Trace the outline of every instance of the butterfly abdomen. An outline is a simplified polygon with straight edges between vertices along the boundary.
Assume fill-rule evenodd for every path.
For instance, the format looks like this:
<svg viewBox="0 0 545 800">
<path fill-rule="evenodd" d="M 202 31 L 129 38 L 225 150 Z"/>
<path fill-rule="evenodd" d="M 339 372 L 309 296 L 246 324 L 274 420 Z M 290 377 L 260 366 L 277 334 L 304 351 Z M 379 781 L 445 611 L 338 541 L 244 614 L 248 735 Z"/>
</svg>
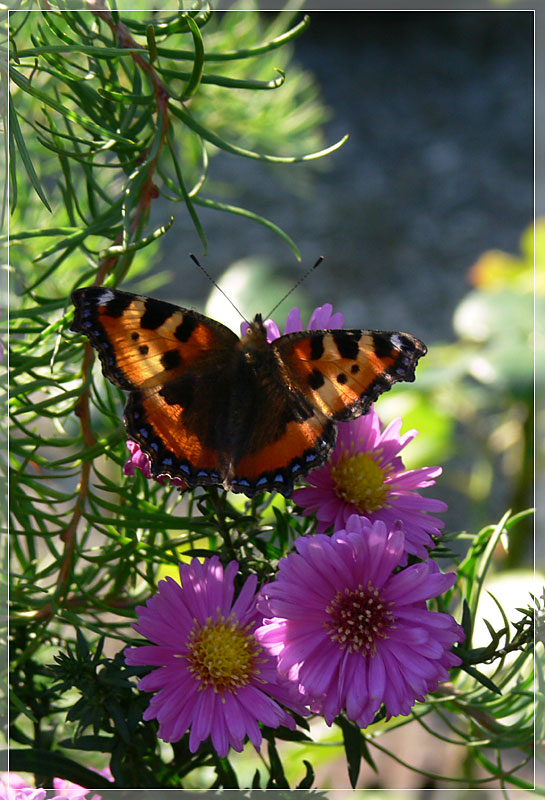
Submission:
<svg viewBox="0 0 545 800">
<path fill-rule="evenodd" d="M 269 422 L 271 410 L 287 390 L 282 383 L 275 361 L 273 351 L 265 341 L 266 348 L 262 348 L 259 344 L 241 348 L 232 385 L 227 424 L 229 432 L 229 451 L 231 463 L 235 465 L 243 454 L 257 450 L 262 446 L 262 442 L 270 435 L 270 426 Z M 285 424 L 284 420 L 278 419 L 274 432 L 280 435 Z"/>
</svg>

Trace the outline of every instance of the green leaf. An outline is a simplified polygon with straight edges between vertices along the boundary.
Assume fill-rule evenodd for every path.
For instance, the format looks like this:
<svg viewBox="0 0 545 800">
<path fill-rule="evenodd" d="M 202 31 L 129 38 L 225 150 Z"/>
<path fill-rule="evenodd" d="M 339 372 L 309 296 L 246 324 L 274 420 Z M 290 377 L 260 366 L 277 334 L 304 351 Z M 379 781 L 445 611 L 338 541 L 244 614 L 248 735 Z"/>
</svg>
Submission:
<svg viewBox="0 0 545 800">
<path fill-rule="evenodd" d="M 458 574 L 467 578 L 467 600 L 473 623 L 474 622 L 480 594 L 493 554 L 504 529 L 509 519 L 511 512 L 507 511 L 498 523 L 493 526 L 487 526 L 480 531 L 470 549 L 466 557 L 459 566 Z"/>
<path fill-rule="evenodd" d="M 490 644 L 486 647 L 486 651 L 490 651 L 493 652 L 497 647 L 499 643 L 500 638 L 507 633 L 507 628 L 504 628 L 498 631 L 496 631 L 489 621 L 485 618 L 482 619 L 487 628 L 491 638 Z"/>
<path fill-rule="evenodd" d="M 95 735 L 85 735 L 79 737 L 74 740 L 70 739 L 66 739 L 59 742 L 59 746 L 64 748 L 82 750 L 83 751 L 111 752 L 116 742 L 115 736 Z"/>
<path fill-rule="evenodd" d="M 154 27 L 151 23 L 146 26 L 146 36 L 149 56 L 149 60 L 150 64 L 154 62 L 157 58 L 157 48 L 155 38 Z"/>
<path fill-rule="evenodd" d="M 463 664 L 460 668 L 476 679 L 477 681 L 493 692 L 501 696 L 502 694 L 501 690 L 494 684 L 492 680 L 475 668 L 467 664 Z"/>
<path fill-rule="evenodd" d="M 232 78 L 228 76 L 203 73 L 200 79 L 200 84 L 224 86 L 228 88 L 232 88 L 252 90 L 273 90 L 278 88 L 284 84 L 286 75 L 282 69 L 275 67 L 274 70 L 279 73 L 279 77 L 266 81 L 256 80 L 247 78 L 243 79 Z M 168 78 L 187 80 L 191 79 L 191 73 L 182 71 L 174 70 L 164 67 L 160 67 L 157 71 Z"/>
<path fill-rule="evenodd" d="M 271 506 L 276 519 L 276 531 L 278 536 L 278 540 L 281 548 L 284 551 L 288 543 L 289 530 L 288 521 L 286 515 L 275 506 Z"/>
<path fill-rule="evenodd" d="M 89 236 L 96 235 L 115 235 L 118 229 L 121 219 L 121 200 L 114 203 L 101 215 L 85 228 L 76 229 L 74 233 L 55 243 L 39 254 L 34 260 L 36 262 L 40 261 L 60 250 L 66 248 L 73 248 L 79 245 Z M 34 289 L 43 278 L 43 275 L 39 280 L 32 285 L 29 289 Z"/>
<path fill-rule="evenodd" d="M 261 787 L 261 778 L 260 774 L 259 769 L 256 769 L 256 770 L 253 777 L 251 787 L 253 789 L 260 789 Z"/>
<path fill-rule="evenodd" d="M 77 57 L 82 53 L 90 55 L 96 58 L 102 58 L 110 61 L 114 57 L 130 57 L 134 53 L 141 53 L 142 49 L 140 46 L 115 48 L 111 47 L 101 47 L 92 45 L 78 44 L 72 45 L 47 45 L 31 48 L 22 49 L 18 51 L 18 55 L 19 59 L 27 57 L 41 56 L 47 53 L 72 53 Z"/>
<path fill-rule="evenodd" d="M 100 254 L 101 259 L 112 256 L 136 251 L 144 248 L 165 234 L 170 229 L 174 222 L 174 217 L 171 216 L 169 222 L 165 225 L 161 226 L 148 236 L 126 245 L 112 245 Z"/>
<path fill-rule="evenodd" d="M 87 660 L 90 654 L 88 645 L 86 640 L 80 628 L 76 633 L 76 650 L 79 660 Z"/>
<path fill-rule="evenodd" d="M 365 760 L 370 767 L 378 774 L 378 769 L 375 763 L 368 746 L 367 741 L 364 735 L 362 733 L 361 738 L 361 749 L 362 755 Z"/>
<path fill-rule="evenodd" d="M 461 624 L 465 634 L 465 640 L 464 642 L 467 647 L 470 644 L 472 635 L 472 628 L 473 630 L 471 614 L 468 603 L 464 597 L 462 608 L 462 617 Z"/>
<path fill-rule="evenodd" d="M 312 742 L 311 738 L 301 731 L 291 729 L 282 725 L 274 729 L 274 734 L 275 738 L 283 741 Z"/>
<path fill-rule="evenodd" d="M 110 716 L 115 725 L 116 729 L 123 740 L 126 744 L 130 744 L 131 740 L 131 735 L 127 725 L 123 710 L 118 701 L 112 696 L 104 698 L 104 707 Z"/>
<path fill-rule="evenodd" d="M 196 26 L 199 22 L 201 27 L 205 26 L 210 19 L 212 14 L 212 10 L 209 2 L 203 2 L 201 8 L 180 14 L 179 12 L 166 20 L 163 20 L 149 24 L 135 19 L 131 16 L 123 16 L 122 21 L 130 29 L 141 34 L 145 33 L 148 27 L 153 27 L 155 34 L 163 36 L 188 32 L 190 29 L 189 21 L 193 22 Z"/>
<path fill-rule="evenodd" d="M 14 244 L 29 238 L 56 236 L 70 236 L 81 232 L 81 228 L 71 227 L 54 227 L 52 228 L 32 229 L 16 232 L 15 231 L 10 234 L 10 243 Z M 6 240 L 8 237 L 5 235 L 0 237 L 0 241 Z"/>
<path fill-rule="evenodd" d="M 17 710 L 27 717 L 34 723 L 38 724 L 38 720 L 30 710 L 26 706 L 12 689 L 9 696 L 10 701 L 14 706 Z"/>
<path fill-rule="evenodd" d="M 532 515 L 536 512 L 534 508 L 528 508 L 510 516 L 510 518 L 506 520 L 505 524 L 505 528 L 508 530 L 515 526 L 522 520 Z"/>
<path fill-rule="evenodd" d="M 203 126 L 199 123 L 183 108 L 179 108 L 171 101 L 169 101 L 169 108 L 173 114 L 179 118 L 188 127 L 196 132 L 204 139 L 212 143 L 217 147 L 226 151 L 232 154 L 269 163 L 299 163 L 317 159 L 330 154 L 341 147 L 348 138 L 348 134 L 332 145 L 319 151 L 302 156 L 290 156 L 286 157 L 260 153 L 243 148 L 228 142 Z"/>
<path fill-rule="evenodd" d="M 274 739 L 271 735 L 268 739 L 268 752 L 270 764 L 270 778 L 266 788 L 289 789 L 289 784 L 286 778 L 284 771 L 278 752 L 274 743 Z"/>
<path fill-rule="evenodd" d="M 96 134 L 102 138 L 114 138 L 120 145 L 124 145 L 131 149 L 138 147 L 137 142 L 129 140 L 113 131 L 108 130 L 96 124 L 89 119 L 73 111 L 44 92 L 38 90 L 30 84 L 29 80 L 12 67 L 10 67 L 10 77 L 19 87 L 29 94 L 35 97 L 48 106 L 52 107 L 62 115 L 75 122 L 91 132 Z"/>
<path fill-rule="evenodd" d="M 182 18 L 186 20 L 192 35 L 195 49 L 193 69 L 189 80 L 185 87 L 180 99 L 185 101 L 196 92 L 199 86 L 203 72 L 204 60 L 204 44 L 202 35 L 197 24 L 189 14 L 182 14 Z"/>
<path fill-rule="evenodd" d="M 309 761 L 303 760 L 303 764 L 305 765 L 306 771 L 305 777 L 301 781 L 296 787 L 296 789 L 307 789 L 311 788 L 313 784 L 315 779 L 315 775 L 314 770 Z"/>
<path fill-rule="evenodd" d="M 236 206 L 208 199 L 198 195 L 192 198 L 194 204 L 217 210 L 223 211 L 245 217 L 270 229 L 284 241 L 285 241 L 295 254 L 298 260 L 301 261 L 301 255 L 299 250 L 293 239 L 274 223 L 249 210 Z"/>
<path fill-rule="evenodd" d="M 217 52 L 211 52 L 209 51 L 205 53 L 205 61 L 211 61 L 236 60 L 247 58 L 251 58 L 257 55 L 268 52 L 284 45 L 303 33 L 310 24 L 310 17 L 306 14 L 302 21 L 291 29 L 268 42 L 248 48 L 231 51 Z M 190 51 L 178 50 L 158 47 L 158 54 L 165 57 L 177 60 L 182 59 L 192 59 L 194 54 Z"/>
<path fill-rule="evenodd" d="M 18 151 L 28 176 L 33 187 L 43 203 L 50 212 L 52 211 L 42 188 L 40 182 L 25 144 L 24 138 L 19 124 L 18 117 L 13 104 L 12 98 L 10 92 L 9 99 L 9 112 L 10 134 L 12 133 L 16 142 Z"/>
<path fill-rule="evenodd" d="M 236 774 L 228 758 L 224 758 L 215 756 L 214 761 L 219 784 L 223 789 L 238 789 L 239 786 Z"/>
<path fill-rule="evenodd" d="M 203 247 L 204 254 L 206 254 L 208 249 L 207 237 L 197 214 L 194 208 L 194 203 L 185 186 L 182 174 L 171 138 L 170 131 L 167 135 L 167 142 L 175 170 L 181 193 L 198 235 Z"/>
<path fill-rule="evenodd" d="M 11 201 L 10 210 L 12 214 L 17 207 L 18 193 L 17 157 L 17 151 L 15 137 L 12 129 L 9 132 L 9 161 L 10 181 Z M 2 239 L 8 239 L 7 233 Z"/>
<path fill-rule="evenodd" d="M 46 14 L 42 15 L 42 19 L 50 29 L 53 32 L 54 36 L 70 46 L 77 46 L 77 42 L 69 36 L 55 24 L 54 19 L 55 14 Z M 42 36 L 45 42 L 45 31 Z"/>
<path fill-rule="evenodd" d="M 343 716 L 341 715 L 335 719 L 335 723 L 342 729 L 344 747 L 347 761 L 348 771 L 351 787 L 355 789 L 361 768 L 362 750 L 361 744 L 362 736 L 360 729 Z"/>
<path fill-rule="evenodd" d="M 144 95 L 140 94 L 123 92 L 105 88 L 100 86 L 97 91 L 102 97 L 120 103 L 127 103 L 132 105 L 137 104 L 150 105 L 154 105 L 155 101 L 155 94 Z"/>
</svg>

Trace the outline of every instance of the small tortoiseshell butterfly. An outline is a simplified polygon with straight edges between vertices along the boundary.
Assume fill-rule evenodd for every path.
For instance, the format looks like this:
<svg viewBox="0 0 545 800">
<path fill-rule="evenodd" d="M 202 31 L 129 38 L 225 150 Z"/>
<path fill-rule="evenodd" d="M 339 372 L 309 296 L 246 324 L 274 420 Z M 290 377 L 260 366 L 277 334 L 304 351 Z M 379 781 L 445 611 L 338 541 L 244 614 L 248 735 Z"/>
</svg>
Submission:
<svg viewBox="0 0 545 800">
<path fill-rule="evenodd" d="M 76 308 L 72 330 L 84 333 L 99 354 L 106 378 L 129 394 L 124 414 L 127 433 L 149 457 L 153 477 L 180 478 L 189 486 L 217 484 L 252 497 L 258 492 L 276 490 L 289 497 L 295 480 L 325 462 L 334 447 L 336 436 L 335 421 L 348 421 L 366 413 L 373 401 L 396 381 L 413 381 L 416 363 L 428 350 L 420 340 L 406 333 L 365 330 L 306 330 L 285 335 L 268 344 L 261 315 L 257 315 L 242 339 L 225 326 L 201 314 L 162 301 L 115 290 L 96 287 L 76 290 L 71 297 Z"/>
</svg>

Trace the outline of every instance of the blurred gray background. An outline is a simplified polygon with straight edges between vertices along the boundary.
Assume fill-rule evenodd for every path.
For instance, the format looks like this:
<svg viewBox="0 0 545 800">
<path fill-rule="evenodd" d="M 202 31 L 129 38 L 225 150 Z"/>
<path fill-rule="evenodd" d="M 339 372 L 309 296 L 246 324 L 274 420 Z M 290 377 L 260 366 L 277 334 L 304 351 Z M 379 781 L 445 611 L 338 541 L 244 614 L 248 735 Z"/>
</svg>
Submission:
<svg viewBox="0 0 545 800">
<path fill-rule="evenodd" d="M 229 264 L 247 256 L 266 255 L 283 275 L 297 278 L 322 254 L 326 260 L 303 286 L 311 307 L 329 301 L 346 315 L 346 326 L 407 330 L 429 342 L 454 339 L 451 313 L 468 290 L 467 271 L 485 249 L 498 248 L 517 253 L 521 233 L 533 217 L 533 11 L 498 10 L 494 11 L 412 11 L 352 12 L 310 11 L 311 26 L 295 43 L 295 61 L 314 73 L 333 118 L 326 126 L 328 144 L 348 133 L 351 137 L 339 151 L 312 165 L 270 166 L 220 153 L 211 161 L 210 179 L 230 186 L 229 200 L 264 215 L 284 228 L 300 247 L 303 259 L 299 264 L 289 249 L 271 232 L 244 219 L 199 208 L 210 245 L 205 267 L 218 279 Z M 179 214 L 173 231 L 162 240 L 161 263 L 179 277 L 180 299 L 200 307 L 212 287 L 187 259 L 190 250 L 201 256 L 200 244 L 184 212 Z M 275 316 L 281 323 L 290 307 L 289 302 Z M 162 223 L 165 216 L 157 202 L 153 212 Z M 242 308 L 247 316 L 269 308 Z"/>
</svg>

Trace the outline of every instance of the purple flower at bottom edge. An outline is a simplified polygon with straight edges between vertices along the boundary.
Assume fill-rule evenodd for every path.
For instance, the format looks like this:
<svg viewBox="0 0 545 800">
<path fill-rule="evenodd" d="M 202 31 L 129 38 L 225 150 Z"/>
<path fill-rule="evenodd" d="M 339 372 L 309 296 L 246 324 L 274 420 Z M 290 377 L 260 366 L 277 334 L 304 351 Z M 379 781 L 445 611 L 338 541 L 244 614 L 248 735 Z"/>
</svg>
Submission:
<svg viewBox="0 0 545 800">
<path fill-rule="evenodd" d="M 276 701 L 305 714 L 303 704 L 295 686 L 277 674 L 275 658 L 267 653 L 253 636 L 261 620 L 256 609 L 256 575 L 248 578 L 234 601 L 234 578 L 239 565 L 233 560 L 224 569 L 216 555 L 201 563 L 196 558 L 189 564 L 180 564 L 181 585 L 171 578 L 161 581 L 157 593 L 143 606 L 137 607 L 138 623 L 132 627 L 153 644 L 126 649 L 125 660 L 129 665 L 151 665 L 157 668 L 140 680 L 139 689 L 155 693 L 142 717 L 146 720 L 156 718 L 159 722 L 159 737 L 168 742 L 178 741 L 190 727 L 189 748 L 193 753 L 208 736 L 219 756 L 226 756 L 230 746 L 241 752 L 246 735 L 258 749 L 263 738 L 258 722 L 274 728 L 280 725 L 295 729 L 295 721 Z"/>
<path fill-rule="evenodd" d="M 89 796 L 89 789 L 65 779 L 54 777 L 53 782 L 54 789 L 61 794 L 51 800 L 60 800 L 61 797 L 67 800 L 101 800 L 102 796 L 95 794 Z M 100 770 L 93 770 L 103 777 L 112 782 L 115 781 L 109 767 L 106 767 Z"/>
<path fill-rule="evenodd" d="M 309 486 L 298 489 L 293 493 L 293 500 L 302 508 L 305 515 L 316 514 L 318 534 L 332 526 L 336 529 L 344 528 L 349 517 L 356 513 L 366 517 L 371 521 L 382 520 L 390 529 L 398 520 L 403 523 L 406 551 L 424 559 L 428 557 L 427 548 L 435 547 L 430 535 L 439 536 L 445 523 L 428 512 L 441 512 L 447 509 L 446 503 L 437 499 L 424 497 L 415 490 L 433 485 L 442 471 L 441 467 L 426 467 L 406 471 L 399 453 L 417 434 L 416 429 L 400 435 L 402 421 L 398 417 L 383 429 L 377 414 L 372 406 L 367 414 L 355 420 L 337 425 L 338 435 L 335 450 L 325 465 L 313 471 L 305 479 Z M 403 563 L 407 563 L 406 553 Z"/>
<path fill-rule="evenodd" d="M 23 777 L 13 772 L 4 772 L 0 774 L 0 800 L 45 800 L 46 796 L 46 790 L 42 788 L 37 788 L 29 786 Z"/>
<path fill-rule="evenodd" d="M 151 477 L 150 460 L 137 443 L 131 440 L 127 440 L 127 447 L 129 450 L 131 455 L 124 465 L 123 470 L 124 475 L 131 476 L 135 474 L 135 469 L 139 469 L 141 471 L 145 478 L 150 479 Z"/>
<path fill-rule="evenodd" d="M 29 786 L 23 778 L 17 774 L 11 773 L 0 773 L 0 800 L 46 800 L 47 792 L 44 788 L 37 788 Z M 101 800 L 101 795 L 94 795 L 89 798 L 89 790 L 82 787 L 77 788 L 81 791 L 76 792 L 64 793 L 58 794 L 59 789 L 54 783 L 56 792 L 50 800 Z M 60 780 L 55 778 L 54 781 Z"/>
<path fill-rule="evenodd" d="M 37 788 L 29 786 L 24 778 L 16 773 L 10 772 L 0 773 L 0 800 L 45 800 L 47 793 L 44 788 Z M 54 777 L 53 782 L 55 793 L 51 800 L 101 800 L 102 796 L 98 794 L 88 794 L 93 791 L 64 779 Z M 98 774 L 113 782 L 113 778 L 110 769 L 107 767 L 101 770 L 97 770 Z"/>
<path fill-rule="evenodd" d="M 403 555 L 404 536 L 400 526 L 389 532 L 382 521 L 372 523 L 354 514 L 347 522 L 346 529 L 329 536 L 320 534 L 298 538 L 295 543 L 296 551 L 281 560 L 276 580 L 263 587 L 258 607 L 266 619 L 256 633 L 256 638 L 278 661 L 278 671 L 296 684 L 313 710 L 323 714 L 329 726 L 342 710 L 362 728 L 370 724 L 381 705 L 385 704 L 387 716 L 406 715 L 417 700 L 423 701 L 427 693 L 435 690 L 440 682 L 448 680 L 448 669 L 462 662 L 451 651 L 452 644 L 464 639 L 463 630 L 449 614 L 428 611 L 425 601 L 446 591 L 457 581 L 454 573 L 441 574 L 433 561 L 421 562 L 393 574 Z"/>
</svg>

